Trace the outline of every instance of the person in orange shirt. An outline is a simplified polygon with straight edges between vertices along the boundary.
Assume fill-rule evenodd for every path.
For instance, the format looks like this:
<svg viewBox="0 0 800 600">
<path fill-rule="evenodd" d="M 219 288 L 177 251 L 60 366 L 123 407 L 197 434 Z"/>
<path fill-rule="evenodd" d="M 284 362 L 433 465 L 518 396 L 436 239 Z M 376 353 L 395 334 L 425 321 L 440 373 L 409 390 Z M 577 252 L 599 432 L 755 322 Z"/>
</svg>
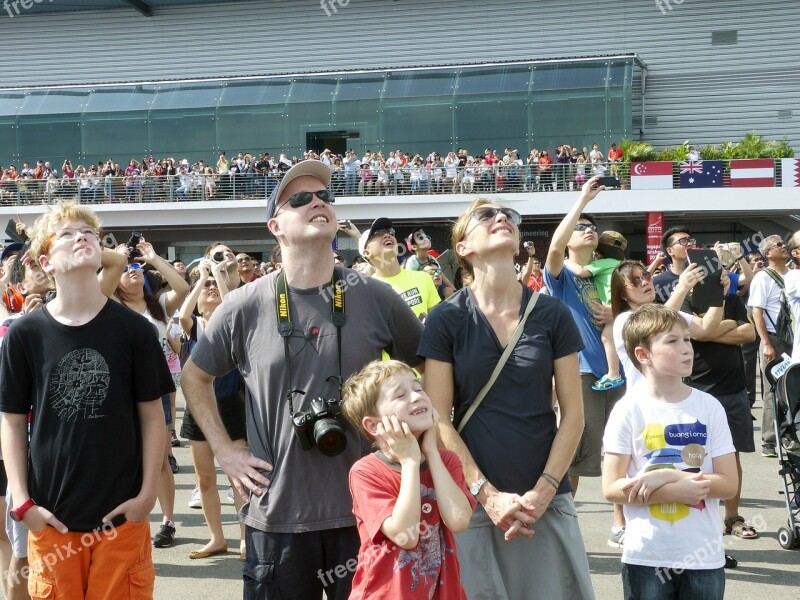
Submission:
<svg viewBox="0 0 800 600">
<path fill-rule="evenodd" d="M 624 151 L 613 142 L 607 154 L 607 159 L 611 164 L 610 168 L 610 172 L 611 176 L 615 177 L 619 177 L 619 167 L 617 163 L 621 162 L 624 155 Z"/>
</svg>

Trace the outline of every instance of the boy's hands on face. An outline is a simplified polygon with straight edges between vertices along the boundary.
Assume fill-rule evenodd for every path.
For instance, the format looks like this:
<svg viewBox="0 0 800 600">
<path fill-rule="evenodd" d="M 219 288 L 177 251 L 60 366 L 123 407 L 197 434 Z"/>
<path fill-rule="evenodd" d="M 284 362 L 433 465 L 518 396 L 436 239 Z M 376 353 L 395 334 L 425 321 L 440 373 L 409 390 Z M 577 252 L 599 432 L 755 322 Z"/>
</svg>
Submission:
<svg viewBox="0 0 800 600">
<path fill-rule="evenodd" d="M 399 420 L 395 415 L 390 416 L 383 416 L 377 427 L 377 435 L 382 439 L 385 444 L 387 453 L 390 458 L 402 464 L 408 462 L 412 462 L 417 463 L 421 462 L 421 453 L 420 446 L 416 438 L 410 430 L 408 424 Z"/>
<path fill-rule="evenodd" d="M 433 454 L 438 454 L 438 441 L 437 437 L 439 418 L 438 412 L 433 408 L 431 408 L 433 424 L 429 429 L 424 432 L 421 441 L 421 452 L 427 457 Z"/>
</svg>

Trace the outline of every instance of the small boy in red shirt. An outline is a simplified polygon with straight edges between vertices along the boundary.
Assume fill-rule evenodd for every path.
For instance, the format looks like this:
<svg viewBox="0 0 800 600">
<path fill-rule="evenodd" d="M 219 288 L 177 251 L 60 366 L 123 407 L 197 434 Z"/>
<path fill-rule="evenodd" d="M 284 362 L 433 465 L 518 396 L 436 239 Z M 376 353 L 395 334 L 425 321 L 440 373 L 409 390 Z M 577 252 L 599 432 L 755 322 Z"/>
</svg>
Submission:
<svg viewBox="0 0 800 600">
<path fill-rule="evenodd" d="M 350 471 L 350 486 L 361 543 L 350 600 L 376 598 L 467 599 L 460 581 L 460 574 L 453 534 L 466 530 L 476 502 L 466 488 L 460 460 L 452 451 L 437 448 L 437 430 L 438 416 L 421 384 L 407 364 L 397 361 L 374 361 L 350 378 L 344 385 L 342 411 L 349 422 L 376 443 L 378 451 L 358 461 Z"/>
</svg>

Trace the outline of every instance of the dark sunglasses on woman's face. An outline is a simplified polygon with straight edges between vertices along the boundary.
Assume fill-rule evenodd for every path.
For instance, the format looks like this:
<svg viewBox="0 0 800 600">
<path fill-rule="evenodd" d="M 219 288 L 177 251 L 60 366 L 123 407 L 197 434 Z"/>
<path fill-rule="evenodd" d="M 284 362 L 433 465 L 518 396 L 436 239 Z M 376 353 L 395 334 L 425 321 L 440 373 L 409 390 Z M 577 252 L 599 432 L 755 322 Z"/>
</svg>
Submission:
<svg viewBox="0 0 800 600">
<path fill-rule="evenodd" d="M 643 283 L 649 283 L 653 280 L 653 275 L 649 271 L 645 271 L 640 275 L 634 276 L 630 276 L 629 279 L 630 284 L 634 287 L 641 287 Z"/>
<path fill-rule="evenodd" d="M 493 221 L 499 213 L 503 213 L 509 221 L 518 226 L 521 222 L 521 215 L 516 210 L 504 207 L 493 207 L 483 206 L 474 210 L 471 217 L 482 223 Z"/>
<path fill-rule="evenodd" d="M 577 223 L 575 226 L 574 230 L 577 231 L 583 231 L 587 229 L 589 229 L 594 232 L 598 231 L 597 230 L 597 226 L 595 224 L 589 223 Z"/>
<path fill-rule="evenodd" d="M 207 289 L 213 287 L 218 289 L 219 288 L 218 283 L 214 280 L 207 280 L 203 282 L 203 287 Z"/>
</svg>

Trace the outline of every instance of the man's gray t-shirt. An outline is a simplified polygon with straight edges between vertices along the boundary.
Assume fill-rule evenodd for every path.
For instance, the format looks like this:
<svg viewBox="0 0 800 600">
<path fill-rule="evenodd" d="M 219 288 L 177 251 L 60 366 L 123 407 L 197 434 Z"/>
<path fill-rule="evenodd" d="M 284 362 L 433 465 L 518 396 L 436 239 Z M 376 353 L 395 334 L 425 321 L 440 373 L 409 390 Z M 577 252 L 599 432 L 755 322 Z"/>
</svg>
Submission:
<svg viewBox="0 0 800 600">
<path fill-rule="evenodd" d="M 284 342 L 277 329 L 275 282 L 276 272 L 231 292 L 212 316 L 203 336 L 192 351 L 192 360 L 200 369 L 214 376 L 220 376 L 237 367 L 246 382 L 247 437 L 252 454 L 273 464 L 273 472 L 264 474 L 273 482 L 261 496 L 253 495 L 242 511 L 245 524 L 264 532 L 295 533 L 351 526 L 355 525 L 348 483 L 349 468 L 360 458 L 370 452 L 370 444 L 359 432 L 347 425 L 347 447 L 343 453 L 333 457 L 325 456 L 315 448 L 303 450 L 295 438 L 286 397 L 287 375 Z M 340 269 L 342 280 L 349 284 L 345 289 L 345 325 L 342 329 L 342 375 L 345 379 L 371 361 L 380 358 L 384 348 L 391 356 L 415 366 L 422 361 L 415 354 L 422 334 L 422 325 L 405 303 L 388 285 L 348 269 Z M 292 386 L 306 393 L 294 395 L 294 412 L 308 410 L 311 400 L 319 398 L 339 398 L 337 332 L 331 320 L 331 300 L 329 283 L 324 288 L 298 289 L 290 287 L 290 314 L 293 330 L 290 340 Z"/>
</svg>

